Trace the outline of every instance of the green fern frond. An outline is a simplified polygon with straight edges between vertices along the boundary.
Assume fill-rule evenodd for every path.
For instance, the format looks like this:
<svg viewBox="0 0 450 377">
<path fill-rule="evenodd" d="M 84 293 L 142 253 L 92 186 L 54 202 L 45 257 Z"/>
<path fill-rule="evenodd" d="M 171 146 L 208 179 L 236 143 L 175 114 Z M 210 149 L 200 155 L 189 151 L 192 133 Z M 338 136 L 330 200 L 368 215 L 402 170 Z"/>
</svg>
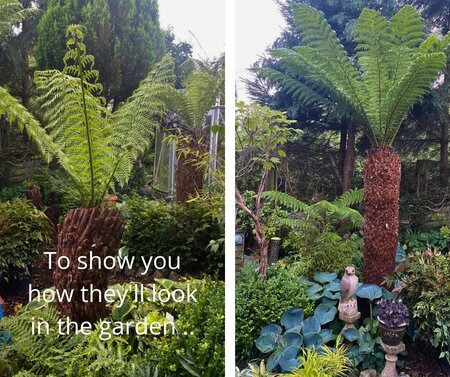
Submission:
<svg viewBox="0 0 450 377">
<path fill-rule="evenodd" d="M 333 202 L 336 206 L 343 207 L 349 207 L 363 203 L 364 197 L 364 191 L 365 190 L 356 188 L 354 189 L 350 189 L 345 192 L 338 198 Z"/>
<path fill-rule="evenodd" d="M 35 9 L 24 9 L 22 3 L 17 0 L 0 0 L 0 39 L 5 38 L 11 30 L 12 26 L 17 23 L 34 15 L 39 10 Z"/>
<path fill-rule="evenodd" d="M 302 211 L 306 212 L 309 208 L 307 204 L 288 194 L 282 192 L 276 191 L 266 191 L 263 193 L 263 197 L 278 204 L 296 211 Z"/>
<path fill-rule="evenodd" d="M 346 112 L 364 131 L 374 146 L 391 146 L 399 128 L 414 104 L 422 99 L 439 73 L 445 68 L 446 59 L 444 52 L 448 51 L 450 39 L 448 35 L 441 39 L 431 35 L 424 42 L 424 24 L 418 12 L 412 6 L 405 6 L 389 21 L 376 11 L 365 9 L 359 17 L 355 31 L 358 69 L 353 64 L 333 31 L 324 18 L 322 13 L 307 5 L 299 4 L 292 6 L 294 16 L 303 44 L 290 50 L 273 50 L 272 55 L 278 59 L 282 70 L 277 73 L 268 71 L 268 77 L 282 86 L 290 93 L 303 100 L 318 101 L 314 96 L 318 94 L 336 103 L 336 107 L 347 107 L 351 110 Z M 295 86 L 294 81 L 300 82 Z"/>
</svg>

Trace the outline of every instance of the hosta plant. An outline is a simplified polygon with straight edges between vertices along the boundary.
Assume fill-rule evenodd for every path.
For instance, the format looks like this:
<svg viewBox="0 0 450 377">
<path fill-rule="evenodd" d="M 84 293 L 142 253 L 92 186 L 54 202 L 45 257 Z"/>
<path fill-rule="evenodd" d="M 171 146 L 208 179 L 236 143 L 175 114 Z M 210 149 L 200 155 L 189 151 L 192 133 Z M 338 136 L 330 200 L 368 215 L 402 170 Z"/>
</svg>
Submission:
<svg viewBox="0 0 450 377">
<path fill-rule="evenodd" d="M 332 331 L 328 329 L 322 329 L 322 325 L 326 324 L 334 320 L 337 311 L 334 306 L 327 304 L 321 304 L 316 309 L 313 316 L 304 319 L 304 314 L 302 308 L 293 308 L 284 313 L 281 319 L 281 326 L 273 323 L 262 328 L 259 337 L 255 342 L 257 347 L 261 352 L 266 354 L 270 353 L 267 363 L 267 370 L 272 371 L 278 366 L 285 372 L 291 371 L 299 365 L 298 355 L 301 348 L 316 348 L 330 341 L 333 337 Z"/>
</svg>

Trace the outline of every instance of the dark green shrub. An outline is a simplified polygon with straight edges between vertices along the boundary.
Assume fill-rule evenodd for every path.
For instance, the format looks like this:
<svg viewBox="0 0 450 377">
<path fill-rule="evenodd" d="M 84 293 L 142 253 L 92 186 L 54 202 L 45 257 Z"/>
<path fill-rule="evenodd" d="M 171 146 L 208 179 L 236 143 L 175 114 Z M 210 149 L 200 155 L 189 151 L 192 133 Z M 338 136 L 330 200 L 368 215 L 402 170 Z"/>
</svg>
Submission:
<svg viewBox="0 0 450 377">
<path fill-rule="evenodd" d="M 198 302 L 188 304 L 175 323 L 178 330 L 177 336 L 166 336 L 156 340 L 144 358 L 144 363 L 150 365 L 157 365 L 160 375 L 167 377 L 184 377 L 193 376 L 187 369 L 190 369 L 203 377 L 224 376 L 225 350 L 225 302 L 225 290 L 223 282 L 207 281 L 196 295 Z"/>
<path fill-rule="evenodd" d="M 410 255 L 405 263 L 402 267 L 402 285 L 401 297 L 408 307 L 411 313 L 412 321 L 415 329 L 421 338 L 431 343 L 434 347 L 439 348 L 441 352 L 440 357 L 445 357 L 450 363 L 450 330 L 448 326 L 450 322 L 450 285 L 449 281 L 450 271 L 450 255 L 430 252 L 424 252 L 426 253 Z"/>
<path fill-rule="evenodd" d="M 242 271 L 236 283 L 236 356 L 238 361 L 245 359 L 249 360 L 254 356 L 257 351 L 253 341 L 258 337 L 260 329 L 264 326 L 270 323 L 276 323 L 284 312 L 295 307 L 301 307 L 304 311 L 306 315 L 311 315 L 314 308 L 314 302 L 309 299 L 306 294 L 306 286 L 302 283 L 298 281 L 298 276 L 289 270 L 268 268 L 268 278 L 265 282 L 255 272 L 255 265 L 249 264 Z"/>
<path fill-rule="evenodd" d="M 305 229 L 300 232 L 291 232 L 288 237 L 283 243 L 285 249 L 291 250 L 291 256 L 286 260 L 282 262 L 288 264 L 299 275 L 311 277 L 317 272 L 324 271 L 335 271 L 341 274 L 348 265 L 359 265 L 362 257 L 363 243 L 363 238 L 358 234 L 339 234 L 336 230 L 329 226 L 324 225 L 322 228 L 315 228 Z"/>
<path fill-rule="evenodd" d="M 42 253 L 45 248 L 51 241 L 52 227 L 48 219 L 44 213 L 38 210 L 28 201 L 21 199 L 17 199 L 10 202 L 0 203 L 0 281 L 8 281 L 11 279 L 20 279 L 30 274 L 29 267 L 33 260 L 37 259 Z"/>
<path fill-rule="evenodd" d="M 199 200 L 183 205 L 161 201 L 152 201 L 137 197 L 126 200 L 124 207 L 124 213 L 127 223 L 123 243 L 129 255 L 136 256 L 138 262 L 141 256 L 156 256 L 160 255 L 176 257 L 180 256 L 181 271 L 194 273 L 203 272 L 223 276 L 224 256 L 223 243 L 217 248 L 210 247 L 210 241 L 223 238 L 223 227 L 217 218 L 213 217 L 209 203 Z"/>
<path fill-rule="evenodd" d="M 432 250 L 448 251 L 450 244 L 450 238 L 448 235 L 448 227 L 443 227 L 439 230 L 433 230 L 426 232 L 412 233 L 414 232 L 408 231 L 404 236 L 403 242 L 404 244 L 404 248 L 411 251 L 424 251 L 429 248 Z"/>
</svg>

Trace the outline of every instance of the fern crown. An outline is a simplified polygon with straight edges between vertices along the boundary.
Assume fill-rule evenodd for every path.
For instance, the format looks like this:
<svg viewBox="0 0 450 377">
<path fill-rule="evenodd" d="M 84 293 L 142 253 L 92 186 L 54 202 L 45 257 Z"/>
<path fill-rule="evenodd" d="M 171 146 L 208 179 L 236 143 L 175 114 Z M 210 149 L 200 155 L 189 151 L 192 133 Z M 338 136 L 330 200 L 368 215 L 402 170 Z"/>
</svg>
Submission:
<svg viewBox="0 0 450 377">
<path fill-rule="evenodd" d="M 80 25 L 71 25 L 68 29 L 67 52 L 64 59 L 65 67 L 63 71 L 52 70 L 36 72 L 34 81 L 38 92 L 37 103 L 42 112 L 45 123 L 46 136 L 51 142 L 48 152 L 59 159 L 60 164 L 69 174 L 80 193 L 81 204 L 86 207 L 101 206 L 105 195 L 114 183 L 123 184 L 127 182 L 137 155 L 145 151 L 152 139 L 155 127 L 159 126 L 159 120 L 166 108 L 167 93 L 171 91 L 174 80 L 173 61 L 167 55 L 147 77 L 131 97 L 112 115 L 103 98 L 98 95 L 103 88 L 97 83 L 98 72 L 93 69 L 94 59 L 92 55 L 87 54 Z"/>
<path fill-rule="evenodd" d="M 417 11 L 411 6 L 405 6 L 389 21 L 377 11 L 368 9 L 363 10 L 357 22 L 354 41 L 357 45 L 355 59 L 350 58 L 334 32 L 324 18 L 323 13 L 305 4 L 295 4 L 293 8 L 293 13 L 303 44 L 292 49 L 277 49 L 272 51 L 272 55 L 279 59 L 282 69 L 264 69 L 265 74 L 282 86 L 284 90 L 306 105 L 318 103 L 324 106 L 334 106 L 338 111 L 343 111 L 357 121 L 374 146 L 390 146 L 412 106 L 423 99 L 440 71 L 444 69 L 447 59 L 444 52 L 450 43 L 448 35 L 440 40 L 434 35 L 425 38 L 423 21 Z"/>
</svg>

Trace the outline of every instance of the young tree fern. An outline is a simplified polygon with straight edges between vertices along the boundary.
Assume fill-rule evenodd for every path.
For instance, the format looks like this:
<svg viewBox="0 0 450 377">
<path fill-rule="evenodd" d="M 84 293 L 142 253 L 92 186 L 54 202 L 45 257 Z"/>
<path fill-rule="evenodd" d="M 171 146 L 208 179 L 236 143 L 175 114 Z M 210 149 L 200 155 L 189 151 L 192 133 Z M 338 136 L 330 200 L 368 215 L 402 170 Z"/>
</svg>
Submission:
<svg viewBox="0 0 450 377">
<path fill-rule="evenodd" d="M 293 13 L 303 44 L 292 49 L 279 49 L 271 52 L 278 59 L 284 71 L 265 70 L 266 75 L 296 95 L 299 99 L 308 104 L 319 103 L 327 106 L 331 103 L 342 108 L 365 133 L 373 145 L 364 166 L 365 223 L 364 228 L 365 241 L 364 274 L 366 281 L 380 284 L 385 276 L 394 272 L 398 232 L 398 203 L 401 165 L 398 156 L 391 147 L 402 123 L 415 103 L 422 100 L 440 71 L 444 69 L 447 62 L 445 51 L 448 47 L 450 39 L 448 35 L 440 41 L 434 34 L 425 39 L 423 20 L 412 6 L 405 6 L 390 20 L 385 19 L 378 11 L 364 9 L 358 19 L 354 33 L 357 53 L 355 57 L 349 57 L 332 29 L 324 18 L 322 13 L 304 4 L 293 5 Z"/>
<path fill-rule="evenodd" d="M 97 81 L 98 73 L 93 67 L 94 59 L 92 55 L 87 54 L 80 26 L 72 25 L 67 29 L 70 37 L 67 43 L 68 49 L 64 59 L 65 67 L 62 72 L 55 70 L 36 72 L 34 81 L 39 95 L 36 101 L 42 112 L 48 134 L 56 147 L 52 151 L 58 158 L 61 165 L 69 174 L 80 193 L 82 206 L 87 207 L 102 206 L 104 197 L 113 182 L 124 184 L 129 178 L 133 164 L 138 154 L 143 152 L 150 142 L 155 128 L 165 109 L 165 100 L 168 92 L 173 90 L 170 84 L 173 80 L 172 68 L 173 62 L 166 56 L 141 84 L 134 94 L 117 112 L 112 115 L 103 98 L 98 96 L 102 89 Z"/>
</svg>

